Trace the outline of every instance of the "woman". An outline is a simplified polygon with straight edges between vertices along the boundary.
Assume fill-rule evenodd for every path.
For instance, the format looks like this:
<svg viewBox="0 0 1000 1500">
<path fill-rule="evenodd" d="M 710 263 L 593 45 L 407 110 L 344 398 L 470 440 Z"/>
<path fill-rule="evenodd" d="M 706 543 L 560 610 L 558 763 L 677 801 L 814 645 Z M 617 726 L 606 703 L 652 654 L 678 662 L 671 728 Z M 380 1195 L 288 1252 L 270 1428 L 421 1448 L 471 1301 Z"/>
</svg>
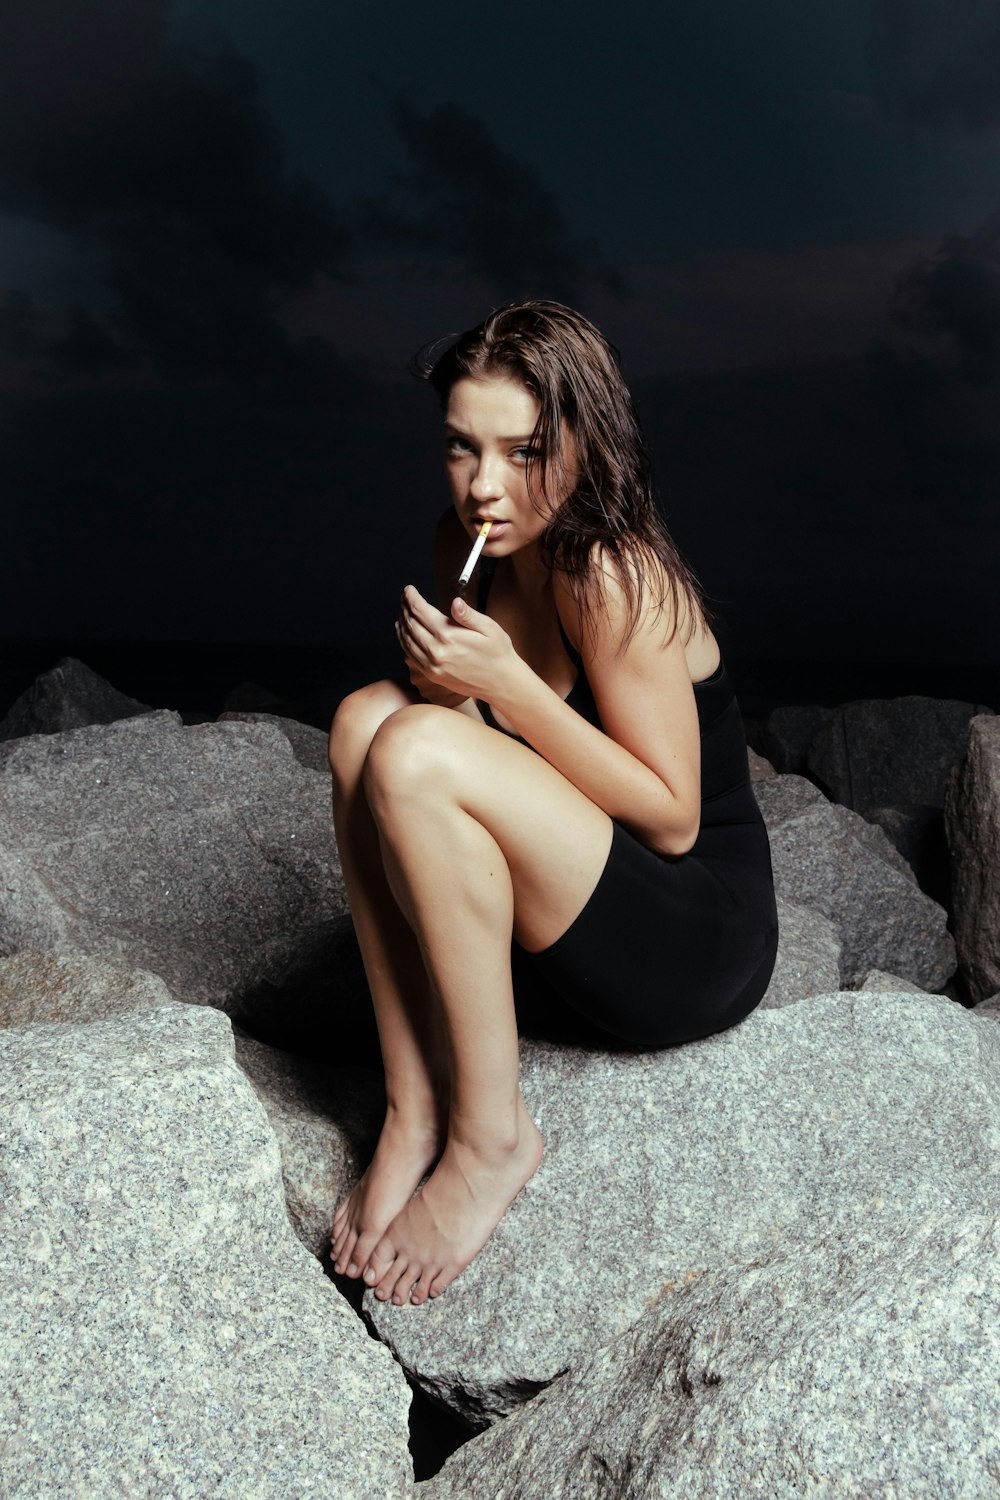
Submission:
<svg viewBox="0 0 1000 1500">
<path fill-rule="evenodd" d="M 541 1160 L 543 1143 L 520 1095 L 512 971 L 525 971 L 608 1035 L 635 1046 L 665 1046 L 718 1031 L 745 1017 L 764 993 L 774 963 L 777 929 L 767 836 L 750 787 L 741 718 L 699 592 L 654 509 L 645 447 L 614 351 L 587 319 L 556 303 L 528 301 L 497 310 L 423 371 L 445 406 L 445 462 L 454 507 L 438 526 L 439 609 L 407 586 L 396 628 L 410 683 L 379 682 L 349 696 L 336 712 L 330 739 L 335 827 L 351 906 L 375 1008 L 385 1068 L 387 1112 L 373 1162 L 335 1216 L 331 1243 L 335 1267 L 399 1306 L 438 1295 L 473 1258 Z M 492 526 L 465 601 L 454 582 L 485 521 Z"/>
</svg>

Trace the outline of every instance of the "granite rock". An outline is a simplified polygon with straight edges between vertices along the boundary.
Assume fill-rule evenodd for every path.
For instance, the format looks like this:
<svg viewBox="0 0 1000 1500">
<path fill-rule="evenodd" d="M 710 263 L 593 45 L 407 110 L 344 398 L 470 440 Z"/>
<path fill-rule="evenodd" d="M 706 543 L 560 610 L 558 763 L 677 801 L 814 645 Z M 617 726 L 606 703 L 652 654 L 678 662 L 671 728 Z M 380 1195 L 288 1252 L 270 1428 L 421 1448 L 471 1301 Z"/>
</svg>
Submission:
<svg viewBox="0 0 1000 1500">
<path fill-rule="evenodd" d="M 964 756 L 970 721 L 974 715 L 993 712 L 981 706 L 959 701 L 917 696 L 904 696 L 885 700 L 860 700 L 836 707 L 811 740 L 807 756 L 807 768 L 835 801 L 868 816 L 873 809 L 887 807 L 921 807 L 943 809 L 948 771 Z"/>
<path fill-rule="evenodd" d="M 920 987 L 907 980 L 880 970 L 872 969 L 863 978 L 858 986 L 858 991 L 865 991 L 883 995 L 897 993 L 914 994 L 918 995 L 928 993 Z"/>
<path fill-rule="evenodd" d="M 945 812 L 946 832 L 951 855 L 955 932 L 960 968 L 973 1000 L 983 1000 L 1000 989 L 1000 717 L 992 715 L 972 719 L 966 756 L 949 784 Z"/>
<path fill-rule="evenodd" d="M 280 1149 L 286 1206 L 293 1229 L 312 1254 L 323 1259 L 327 1254 L 334 1211 L 362 1174 L 374 1152 L 385 1109 L 382 1075 L 361 1068 L 336 1068 L 273 1048 L 236 1031 L 236 1060 L 264 1107 Z"/>
<path fill-rule="evenodd" d="M 128 970 L 115 963 L 85 955 L 42 953 L 26 950 L 0 960 L 0 1027 L 15 1027 L 49 1022 L 80 1023 L 158 1008 L 173 998 L 160 976 L 141 970 Z"/>
<path fill-rule="evenodd" d="M 727 1500 L 739 1494 L 773 1499 L 866 1500 L 877 1495 L 922 1500 L 974 1500 L 997 1493 L 1000 1457 L 1000 1220 L 986 1212 L 950 1214 L 943 1204 L 927 1218 L 892 1212 L 804 1244 L 790 1244 L 747 1264 L 708 1272 L 685 1285 L 669 1286 L 636 1322 L 509 1419 L 461 1448 L 422 1492 L 431 1500 L 654 1500 Z"/>
<path fill-rule="evenodd" d="M 273 724 L 289 741 L 296 759 L 308 769 L 330 776 L 330 768 L 328 754 L 328 735 L 314 726 L 273 713 L 257 711 L 232 711 L 221 712 L 216 722 L 220 723 L 229 721 Z"/>
<path fill-rule="evenodd" d="M 841 939 L 841 982 L 853 988 L 871 967 L 900 975 L 928 989 L 941 989 L 955 971 L 955 945 L 948 931 L 946 911 L 918 888 L 911 871 L 881 829 L 847 808 L 829 802 L 818 789 L 802 777 L 782 775 L 756 784 L 755 792 L 768 829 L 777 895 L 820 912 L 835 922 Z"/>
<path fill-rule="evenodd" d="M 837 990 L 840 984 L 839 960 L 841 945 L 837 927 L 830 919 L 813 910 L 778 898 L 779 940 L 774 972 L 761 1004 L 765 1009 L 794 1003 L 810 995 Z"/>
<path fill-rule="evenodd" d="M 761 728 L 760 749 L 780 774 L 799 774 L 805 769 L 808 749 L 813 739 L 831 717 L 833 709 L 818 705 L 807 704 L 803 705 L 784 705 L 775 709 L 768 715 Z"/>
<path fill-rule="evenodd" d="M 42 674 L 14 702 L 0 723 L 0 742 L 36 734 L 53 734 L 89 725 L 104 724 L 152 712 L 150 706 L 120 692 L 84 663 L 72 657 L 63 657 L 54 667 Z"/>
<path fill-rule="evenodd" d="M 761 780 L 767 779 L 777 774 L 775 768 L 771 762 L 748 746 L 748 759 L 751 781 L 755 782 Z"/>
<path fill-rule="evenodd" d="M 388 1353 L 369 1338 L 356 1317 L 290 1229 L 285 1211 L 278 1147 L 263 1110 L 234 1062 L 231 1024 L 213 1009 L 172 1004 L 153 1011 L 82 1026 L 26 1027 L 0 1034 L 0 1201 L 3 1217 L 0 1251 L 0 1427 L 4 1493 L 13 1500 L 60 1494 L 114 1500 L 121 1496 L 263 1500 L 322 1494 L 377 1500 L 410 1494 L 412 1474 L 407 1447 L 408 1389 Z"/>
<path fill-rule="evenodd" d="M 645 1054 L 611 1054 L 531 1044 L 523 1049 L 523 1093 L 547 1143 L 544 1160 L 475 1261 L 440 1297 L 417 1308 L 385 1306 L 366 1293 L 365 1308 L 377 1331 L 420 1385 L 478 1427 L 507 1414 L 637 1320 L 665 1286 L 792 1249 L 826 1234 L 849 1237 L 879 1213 L 906 1224 L 994 1209 L 1000 1189 L 1000 1031 L 948 1000 L 895 994 L 885 997 L 842 992 L 754 1013 L 732 1030 L 685 1046 Z"/>
<path fill-rule="evenodd" d="M 982 1018 L 995 1019 L 1000 1019 L 1000 992 L 998 994 L 980 1002 L 972 1008 L 972 1014 Z"/>
<path fill-rule="evenodd" d="M 260 984 L 292 987 L 302 952 L 314 967 L 318 947 L 335 955 L 351 929 L 331 825 L 328 778 L 306 769 L 295 759 L 287 736 L 271 724 L 231 722 L 184 727 L 176 713 L 160 711 L 129 720 L 0 744 L 0 955 L 28 948 L 55 953 L 83 953 L 161 975 L 175 998 L 232 1009 Z"/>
</svg>

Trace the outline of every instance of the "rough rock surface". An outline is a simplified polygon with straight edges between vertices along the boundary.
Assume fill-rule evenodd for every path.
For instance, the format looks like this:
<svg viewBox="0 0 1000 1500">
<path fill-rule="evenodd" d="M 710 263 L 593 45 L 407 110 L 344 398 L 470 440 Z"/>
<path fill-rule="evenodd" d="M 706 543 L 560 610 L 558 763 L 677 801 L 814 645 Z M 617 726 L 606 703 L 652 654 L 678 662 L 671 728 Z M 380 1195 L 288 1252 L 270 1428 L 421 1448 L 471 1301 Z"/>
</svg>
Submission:
<svg viewBox="0 0 1000 1500">
<path fill-rule="evenodd" d="M 991 710 L 965 702 L 917 696 L 904 696 L 885 700 L 860 700 L 836 707 L 812 739 L 807 754 L 807 767 L 834 800 L 867 816 L 876 808 L 943 808 L 948 772 L 965 754 L 970 718 Z"/>
<path fill-rule="evenodd" d="M 919 889 L 908 867 L 879 828 L 847 809 L 831 803 L 805 778 L 782 775 L 756 784 L 755 792 L 768 828 L 777 895 L 825 914 L 837 925 L 841 941 L 841 982 L 853 988 L 871 967 L 895 973 L 931 990 L 942 987 L 956 970 L 955 946 L 946 926 L 946 912 Z"/>
<path fill-rule="evenodd" d="M 923 994 L 928 993 L 920 987 L 907 980 L 880 970 L 872 969 L 864 977 L 858 986 L 859 991 L 865 991 L 883 995 L 892 993 Z"/>
<path fill-rule="evenodd" d="M 128 970 L 119 965 L 84 955 L 40 953 L 27 950 L 0 960 L 0 1028 L 53 1022 L 82 1023 L 159 1007 L 172 1000 L 169 990 L 160 976 L 141 970 Z"/>
<path fill-rule="evenodd" d="M 57 953 L 84 953 L 160 974 L 176 998 L 230 1009 L 262 980 L 274 987 L 294 975 L 303 947 L 313 962 L 317 941 L 335 947 L 349 921 L 332 831 L 328 779 L 303 768 L 294 757 L 287 736 L 272 725 L 233 722 L 185 727 L 175 713 L 164 711 L 105 725 L 0 744 L 0 955 L 27 948 Z"/>
<path fill-rule="evenodd" d="M 53 734 L 89 725 L 105 724 L 154 711 L 149 706 L 120 692 L 83 662 L 71 657 L 64 657 L 50 670 L 42 674 L 14 702 L 0 723 L 0 741 L 37 734 Z"/>
<path fill-rule="evenodd" d="M 220 714 L 216 722 L 220 723 L 229 721 L 272 724 L 286 736 L 292 746 L 294 757 L 306 768 L 330 776 L 328 753 L 328 736 L 314 726 L 272 713 L 256 711 L 227 711 Z"/>
<path fill-rule="evenodd" d="M 651 1500 L 728 1500 L 737 1495 L 863 1500 L 877 1495 L 929 1500 L 974 1500 L 997 1493 L 1000 1466 L 1000 1221 L 988 1213 L 942 1213 L 912 1219 L 903 1213 L 887 1215 L 803 1245 L 789 1245 L 747 1265 L 705 1274 L 685 1287 L 670 1288 L 621 1338 L 611 1341 L 506 1422 L 461 1448 L 422 1492 L 431 1500 Z"/>
<path fill-rule="evenodd" d="M 977 1016 L 992 1019 L 1000 1019 L 1000 993 L 978 1003 L 972 1009 L 972 1013 Z"/>
<path fill-rule="evenodd" d="M 365 1306 L 378 1331 L 423 1387 L 480 1426 L 506 1414 L 639 1318 L 668 1282 L 679 1286 L 702 1272 L 743 1265 L 829 1234 L 849 1237 L 877 1213 L 910 1224 L 995 1209 L 1000 1180 L 1000 1030 L 948 1000 L 895 994 L 884 998 L 843 992 L 755 1013 L 730 1031 L 686 1046 L 643 1055 L 584 1052 L 531 1043 L 523 1052 L 523 1093 L 547 1143 L 544 1161 L 476 1260 L 441 1297 L 418 1308 L 384 1306 L 367 1293 Z"/>
<path fill-rule="evenodd" d="M 800 705 L 784 705 L 772 710 L 762 725 L 760 749 L 780 774 L 800 774 L 805 768 L 809 744 L 834 712 L 831 708 L 810 704 Z"/>
<path fill-rule="evenodd" d="M 837 990 L 841 984 L 839 965 L 841 945 L 836 925 L 821 913 L 780 898 L 778 902 L 779 940 L 774 972 L 761 1004 L 765 1009 L 794 1003 L 810 995 Z"/>
<path fill-rule="evenodd" d="M 774 766 L 764 757 L 760 755 L 748 746 L 748 758 L 751 780 L 755 782 L 769 778 L 777 774 Z"/>
<path fill-rule="evenodd" d="M 971 722 L 967 755 L 949 785 L 945 813 L 946 831 L 951 854 L 955 931 L 960 967 L 974 1001 L 994 994 L 1000 986 L 1000 716 L 979 716 Z"/>
<path fill-rule="evenodd" d="M 336 1207 L 364 1171 L 374 1151 L 384 1112 L 384 1094 L 381 1076 L 366 1069 L 329 1067 L 268 1046 L 237 1032 L 236 1059 L 264 1107 L 280 1148 L 287 1211 L 295 1232 L 313 1255 L 322 1258 L 328 1253 L 330 1231 Z"/>
<path fill-rule="evenodd" d="M 0 1243 L 0 1434 L 4 1494 L 20 1500 L 55 1494 L 114 1500 L 121 1496 L 267 1500 L 315 1494 L 374 1500 L 411 1493 L 406 1421 L 410 1393 L 388 1354 L 367 1336 L 356 1317 L 291 1231 L 285 1212 L 278 1146 L 250 1086 L 234 1064 L 231 1024 L 215 1010 L 172 1004 L 152 1012 L 76 1027 L 28 1027 L 0 1034 L 0 1193 L 4 1222 Z"/>
</svg>

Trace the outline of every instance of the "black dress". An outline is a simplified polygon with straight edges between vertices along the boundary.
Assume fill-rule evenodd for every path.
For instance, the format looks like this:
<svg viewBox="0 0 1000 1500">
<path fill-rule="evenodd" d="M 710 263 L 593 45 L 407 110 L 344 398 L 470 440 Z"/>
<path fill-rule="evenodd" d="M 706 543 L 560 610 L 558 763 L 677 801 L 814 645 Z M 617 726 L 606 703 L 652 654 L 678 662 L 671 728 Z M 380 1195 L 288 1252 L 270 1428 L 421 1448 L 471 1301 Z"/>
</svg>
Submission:
<svg viewBox="0 0 1000 1500">
<path fill-rule="evenodd" d="M 701 818 L 698 838 L 689 853 L 674 857 L 656 854 L 615 821 L 607 864 L 588 902 L 561 938 L 540 953 L 530 953 L 514 942 L 512 954 L 516 996 L 536 1008 L 555 995 L 604 1033 L 637 1046 L 666 1046 L 717 1032 L 743 1019 L 761 1001 L 774 968 L 778 928 L 768 836 L 751 786 L 743 722 L 725 665 L 721 662 L 711 677 L 693 684 L 701 734 Z M 565 649 L 578 666 L 578 678 L 566 701 L 595 727 L 603 727 L 578 654 L 564 635 Z M 483 613 L 494 568 L 485 566 L 480 577 L 478 606 Z M 485 720 L 502 733 L 487 704 L 478 704 Z"/>
</svg>

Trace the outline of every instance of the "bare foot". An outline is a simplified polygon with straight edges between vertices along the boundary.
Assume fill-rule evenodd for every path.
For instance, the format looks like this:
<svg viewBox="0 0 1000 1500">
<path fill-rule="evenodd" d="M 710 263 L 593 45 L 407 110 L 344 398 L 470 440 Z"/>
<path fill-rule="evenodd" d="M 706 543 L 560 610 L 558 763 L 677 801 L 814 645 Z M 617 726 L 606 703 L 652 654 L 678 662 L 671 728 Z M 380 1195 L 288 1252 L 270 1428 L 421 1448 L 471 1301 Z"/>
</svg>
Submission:
<svg viewBox="0 0 1000 1500">
<path fill-rule="evenodd" d="M 373 1158 L 363 1176 L 336 1211 L 331 1232 L 331 1252 L 336 1273 L 358 1278 L 373 1248 L 393 1219 L 409 1200 L 423 1177 L 435 1162 L 441 1151 L 442 1133 L 433 1126 L 417 1129 L 403 1124 L 395 1115 L 388 1113 Z"/>
<path fill-rule="evenodd" d="M 423 1189 L 398 1212 L 368 1258 L 363 1279 L 381 1301 L 390 1299 L 398 1306 L 409 1300 L 414 1306 L 440 1294 L 474 1259 L 515 1197 L 538 1168 L 544 1146 L 538 1130 L 522 1104 L 515 1143 L 510 1148 L 486 1144 L 477 1149 L 450 1136 L 437 1167 Z"/>
</svg>

